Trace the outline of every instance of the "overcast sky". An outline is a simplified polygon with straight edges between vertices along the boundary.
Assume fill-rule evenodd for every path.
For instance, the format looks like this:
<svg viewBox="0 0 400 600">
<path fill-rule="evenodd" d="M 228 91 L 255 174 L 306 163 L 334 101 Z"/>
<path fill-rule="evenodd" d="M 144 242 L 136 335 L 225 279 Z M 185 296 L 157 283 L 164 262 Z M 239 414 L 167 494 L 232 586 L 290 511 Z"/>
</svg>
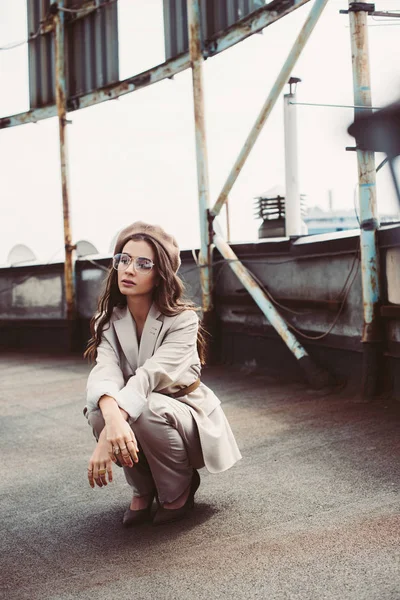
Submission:
<svg viewBox="0 0 400 600">
<path fill-rule="evenodd" d="M 137 219 L 157 222 L 176 235 L 182 248 L 198 247 L 199 235 L 191 74 L 189 70 L 175 77 L 116 100 L 69 114 L 73 124 L 68 127 L 72 228 L 73 240 L 88 239 L 103 253 L 108 253 L 112 238 L 120 228 Z M 258 113 L 311 7 L 311 2 L 251 38 L 205 63 L 206 112 L 211 204 L 215 201 Z M 0 264 L 5 262 L 10 248 L 17 243 L 26 243 L 43 262 L 63 255 L 62 206 L 60 184 L 57 118 L 0 131 L 1 198 L 0 207 Z M 328 190 L 333 189 L 334 208 L 352 210 L 357 176 L 355 153 L 346 152 L 344 148 L 355 144 L 345 131 L 353 119 L 353 111 L 345 108 L 298 106 L 300 181 L 309 206 L 328 207 Z M 297 90 L 299 102 L 342 104 L 353 104 L 350 40 L 348 16 L 339 14 L 339 10 L 348 6 L 346 0 L 330 0 L 293 72 L 302 81 Z M 279 99 L 230 196 L 232 238 L 238 240 L 256 239 L 259 223 L 253 218 L 253 197 L 272 187 L 284 184 L 283 99 Z M 126 78 L 162 62 L 164 58 L 162 0 L 119 0 L 120 79 Z M 382 106 L 400 98 L 400 21 L 369 19 L 370 57 L 374 106 Z M 26 45 L 7 51 L 0 51 L 0 117 L 29 110 L 27 49 Z M 0 46 L 26 38 L 26 0 L 0 0 Z M 377 175 L 379 213 L 395 213 L 396 207 L 388 170 L 384 168 Z M 400 0 L 375 0 L 376 10 L 400 10 Z"/>
</svg>

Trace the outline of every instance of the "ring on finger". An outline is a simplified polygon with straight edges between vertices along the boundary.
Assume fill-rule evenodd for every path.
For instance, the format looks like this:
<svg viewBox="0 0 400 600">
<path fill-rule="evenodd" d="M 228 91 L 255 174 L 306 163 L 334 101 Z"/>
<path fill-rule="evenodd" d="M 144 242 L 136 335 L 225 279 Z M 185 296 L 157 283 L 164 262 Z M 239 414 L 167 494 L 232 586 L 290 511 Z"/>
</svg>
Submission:
<svg viewBox="0 0 400 600">
<path fill-rule="evenodd" d="M 120 451 L 121 451 L 119 447 L 116 447 L 116 449 L 115 447 L 113 451 L 115 455 L 116 454 L 120 453 Z"/>
<path fill-rule="evenodd" d="M 101 475 L 105 475 L 107 471 L 106 469 L 102 469 L 98 471 L 98 475 L 101 476 Z"/>
</svg>

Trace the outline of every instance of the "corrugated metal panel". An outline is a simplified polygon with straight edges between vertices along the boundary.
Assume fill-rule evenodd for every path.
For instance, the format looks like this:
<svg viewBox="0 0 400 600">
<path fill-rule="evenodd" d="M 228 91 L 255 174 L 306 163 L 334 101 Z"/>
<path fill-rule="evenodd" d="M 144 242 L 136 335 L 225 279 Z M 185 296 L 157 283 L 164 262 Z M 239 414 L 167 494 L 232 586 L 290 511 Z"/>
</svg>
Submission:
<svg viewBox="0 0 400 600">
<path fill-rule="evenodd" d="M 224 30 L 249 14 L 266 4 L 266 0 L 200 0 L 201 14 L 201 24 L 203 40 L 207 40 L 217 33 Z M 163 0 L 164 16 L 165 51 L 167 60 L 187 51 L 189 46 L 188 41 L 187 6 L 187 0 Z"/>
<path fill-rule="evenodd" d="M 33 108 L 44 106 L 55 103 L 54 47 L 52 41 L 52 34 L 48 33 L 40 36 L 29 43 L 29 79 L 30 107 Z M 39 28 L 40 24 L 48 13 L 51 0 L 28 0 L 27 8 L 28 16 L 28 37 L 36 34 Z"/>
<path fill-rule="evenodd" d="M 84 17 L 74 20 L 69 13 L 65 13 L 66 33 L 65 39 L 66 77 L 67 97 L 90 92 L 119 80 L 118 41 L 117 3 L 113 3 L 98 9 Z M 30 103 L 31 109 L 50 105 L 55 103 L 55 74 L 53 32 L 48 32 L 29 43 L 29 63 Z M 28 8 L 28 35 L 36 33 L 41 22 L 45 20 L 49 12 L 51 0 L 27 0 Z M 80 8 L 85 0 L 65 0 L 65 7 Z M 99 0 L 99 5 L 106 4 L 108 0 Z"/>
<path fill-rule="evenodd" d="M 165 55 L 166 60 L 179 55 L 184 52 L 188 51 L 189 46 L 188 35 L 187 0 L 164 0 L 163 4 L 164 18 Z M 201 0 L 201 26 L 203 39 L 207 28 L 207 8 L 212 4 L 207 0 Z"/>
<path fill-rule="evenodd" d="M 210 38 L 215 33 L 222 31 L 262 6 L 266 4 L 265 0 L 217 0 L 211 3 L 213 7 L 214 19 L 213 28 L 209 34 Z"/>
</svg>

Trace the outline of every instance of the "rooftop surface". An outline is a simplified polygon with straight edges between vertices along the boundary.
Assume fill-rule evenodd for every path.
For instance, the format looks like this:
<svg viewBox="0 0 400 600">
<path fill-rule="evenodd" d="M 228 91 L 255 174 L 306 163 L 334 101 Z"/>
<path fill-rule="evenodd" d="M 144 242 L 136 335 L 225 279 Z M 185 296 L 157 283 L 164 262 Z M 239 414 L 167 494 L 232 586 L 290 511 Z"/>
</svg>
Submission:
<svg viewBox="0 0 400 600">
<path fill-rule="evenodd" d="M 399 433 L 400 405 L 381 399 L 367 404 L 346 390 L 336 395 L 317 395 L 300 384 L 283 384 L 262 374 L 242 372 L 238 369 L 217 367 L 205 370 L 203 379 L 220 397 L 243 454 L 243 460 L 226 473 L 212 475 L 201 469 L 202 484 L 196 496 L 196 507 L 187 520 L 155 529 L 149 523 L 127 531 L 120 526 L 122 515 L 131 498 L 121 469 L 115 468 L 115 481 L 106 488 L 91 490 L 86 481 L 86 465 L 95 443 L 82 411 L 88 366 L 78 357 L 28 355 L 0 354 L 0 376 L 2 481 L 0 494 L 2 598 L 23 600 L 122 599 L 225 599 L 311 600 L 315 599 L 396 600 L 400 599 L 400 438 Z"/>
</svg>

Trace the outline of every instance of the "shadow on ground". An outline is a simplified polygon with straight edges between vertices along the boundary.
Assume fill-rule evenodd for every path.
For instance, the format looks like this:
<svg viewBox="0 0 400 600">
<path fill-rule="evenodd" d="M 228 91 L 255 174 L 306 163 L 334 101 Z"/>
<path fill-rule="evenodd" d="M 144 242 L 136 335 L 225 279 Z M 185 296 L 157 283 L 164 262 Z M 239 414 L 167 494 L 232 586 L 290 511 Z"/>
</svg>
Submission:
<svg viewBox="0 0 400 600">
<path fill-rule="evenodd" d="M 203 469 L 195 509 L 188 520 L 154 529 L 150 524 L 126 531 L 120 526 L 121 517 L 131 498 L 121 470 L 116 469 L 114 482 L 105 489 L 90 490 L 86 480 L 86 465 L 95 442 L 82 414 L 88 365 L 73 357 L 11 355 L 2 355 L 0 373 L 2 380 L 0 441 L 3 470 L 1 493 L 2 550 L 0 569 L 4 599 L 116 599 L 267 598 L 271 600 L 315 599 L 394 600 L 400 599 L 400 522 L 399 513 L 400 405 L 383 399 L 365 404 L 348 389 L 336 394 L 316 395 L 299 384 L 284 384 L 261 374 L 241 373 L 232 368 L 212 368 L 205 371 L 204 379 L 220 397 L 243 454 L 243 460 L 227 472 L 212 476 Z"/>
</svg>

